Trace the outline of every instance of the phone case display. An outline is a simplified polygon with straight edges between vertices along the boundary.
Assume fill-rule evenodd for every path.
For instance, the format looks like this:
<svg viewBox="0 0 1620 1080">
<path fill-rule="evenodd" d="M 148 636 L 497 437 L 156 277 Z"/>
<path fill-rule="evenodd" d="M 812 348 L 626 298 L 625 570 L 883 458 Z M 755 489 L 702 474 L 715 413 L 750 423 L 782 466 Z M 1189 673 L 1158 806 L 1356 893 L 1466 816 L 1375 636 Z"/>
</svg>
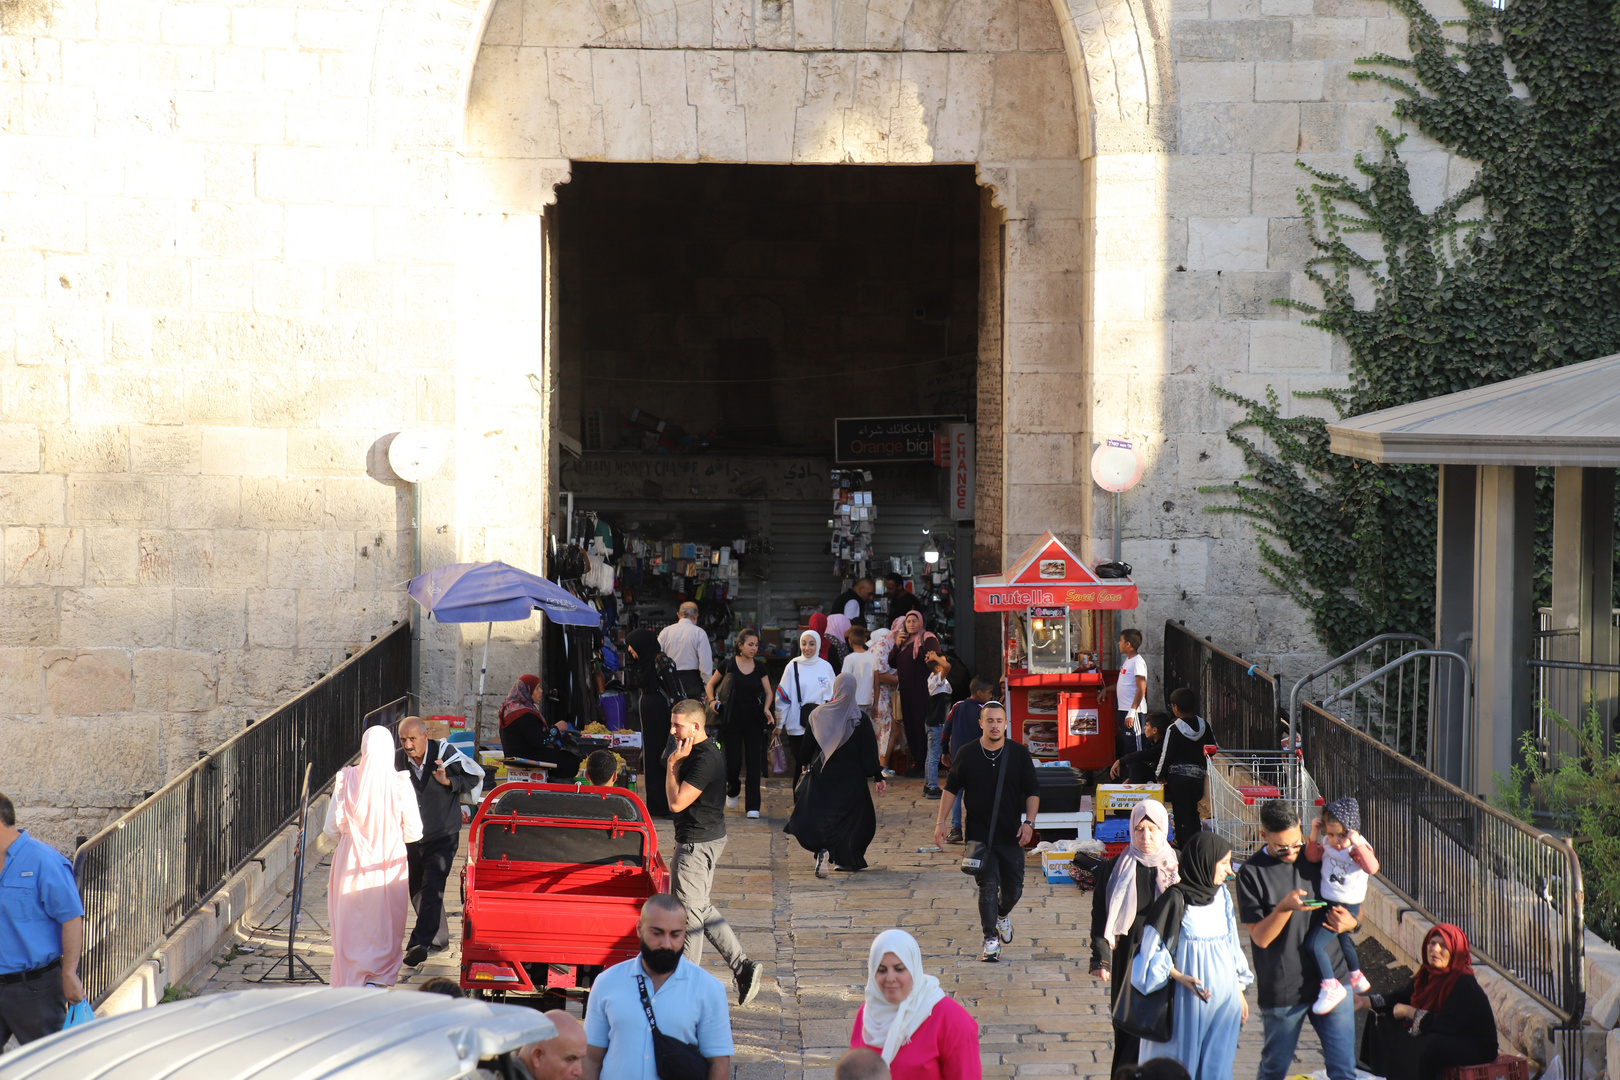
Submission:
<svg viewBox="0 0 1620 1080">
<path fill-rule="evenodd" d="M 862 470 L 833 470 L 831 476 L 835 485 L 832 491 L 832 512 L 828 522 L 830 534 L 830 552 L 834 558 L 833 576 L 851 581 L 868 575 L 873 555 L 872 543 L 878 512 L 870 488 L 872 473 Z"/>
</svg>

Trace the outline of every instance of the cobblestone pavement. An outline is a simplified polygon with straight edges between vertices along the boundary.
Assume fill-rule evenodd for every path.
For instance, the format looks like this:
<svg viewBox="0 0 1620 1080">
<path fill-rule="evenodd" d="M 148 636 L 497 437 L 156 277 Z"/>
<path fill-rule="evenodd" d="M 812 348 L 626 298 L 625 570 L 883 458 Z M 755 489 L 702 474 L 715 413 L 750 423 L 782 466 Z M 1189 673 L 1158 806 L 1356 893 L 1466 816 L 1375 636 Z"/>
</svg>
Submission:
<svg viewBox="0 0 1620 1080">
<path fill-rule="evenodd" d="M 974 884 L 956 869 L 960 848 L 928 853 L 936 804 L 923 800 L 920 782 L 896 782 L 878 802 L 879 828 L 866 871 L 816 880 L 812 857 L 781 831 L 792 797 L 784 780 L 766 784 L 765 817 L 748 821 L 739 810 L 727 812 L 730 840 L 715 882 L 715 899 L 752 957 L 767 962 L 768 981 L 752 1005 L 733 1011 L 737 1080 L 831 1080 L 832 1064 L 847 1045 L 851 1022 L 863 994 L 867 946 L 878 930 L 900 925 L 918 936 L 927 970 L 979 1020 L 986 1077 L 1076 1076 L 1105 1078 L 1111 1050 L 1106 987 L 1086 974 L 1091 896 L 1068 885 L 1048 885 L 1035 866 L 1028 868 L 1024 900 L 1013 916 L 1015 936 L 998 965 L 978 962 L 980 941 Z M 257 920 L 278 930 L 245 935 L 253 953 L 226 953 L 200 993 L 252 987 L 285 949 L 286 899 Z M 308 867 L 299 953 L 325 977 L 331 963 L 325 911 L 326 861 Z M 452 926 L 452 945 L 417 971 L 404 969 L 401 985 L 412 986 L 433 975 L 458 975 L 459 861 L 446 896 Z M 1258 1061 L 1261 1025 L 1255 1015 L 1245 1028 L 1234 1075 L 1252 1078 Z M 1295 1065 L 1301 1074 L 1322 1068 L 1315 1035 L 1307 1024 Z M 703 965 L 732 988 L 732 981 L 712 947 L 705 947 Z M 665 858 L 672 847 L 671 829 L 660 822 Z"/>
</svg>

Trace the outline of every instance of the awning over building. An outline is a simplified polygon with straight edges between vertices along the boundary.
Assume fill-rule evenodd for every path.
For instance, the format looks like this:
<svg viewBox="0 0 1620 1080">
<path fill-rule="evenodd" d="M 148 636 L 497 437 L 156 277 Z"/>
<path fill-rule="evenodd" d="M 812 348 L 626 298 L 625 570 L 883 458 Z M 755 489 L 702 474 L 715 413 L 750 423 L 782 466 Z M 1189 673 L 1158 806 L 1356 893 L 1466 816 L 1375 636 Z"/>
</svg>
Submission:
<svg viewBox="0 0 1620 1080">
<path fill-rule="evenodd" d="M 1620 467 L 1620 354 L 1610 356 L 1372 413 L 1328 425 L 1331 452 L 1376 462 L 1505 466 Z"/>
</svg>

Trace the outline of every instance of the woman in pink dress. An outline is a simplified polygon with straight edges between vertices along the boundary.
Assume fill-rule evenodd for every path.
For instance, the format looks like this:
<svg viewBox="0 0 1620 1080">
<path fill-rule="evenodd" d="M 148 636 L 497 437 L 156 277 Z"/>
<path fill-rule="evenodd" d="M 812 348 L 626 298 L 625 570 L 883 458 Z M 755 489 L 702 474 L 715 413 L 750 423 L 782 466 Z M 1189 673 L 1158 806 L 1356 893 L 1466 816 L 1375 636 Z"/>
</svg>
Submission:
<svg viewBox="0 0 1620 1080">
<path fill-rule="evenodd" d="M 387 728 L 374 725 L 363 733 L 360 763 L 339 771 L 322 835 L 335 845 L 329 880 L 328 913 L 333 951 L 330 986 L 393 986 L 403 959 L 403 942 L 410 904 L 406 844 L 421 839 L 422 829 L 418 805 L 407 774 L 395 770 L 395 741 Z"/>
<path fill-rule="evenodd" d="M 885 769 L 885 776 L 893 776 L 893 771 L 889 765 L 891 752 L 895 747 L 898 735 L 900 745 L 904 745 L 903 735 L 894 722 L 892 688 L 898 681 L 889 662 L 889 655 L 892 644 L 892 630 L 881 628 L 872 633 L 867 650 L 876 656 L 876 684 L 870 716 L 879 745 L 879 758 Z"/>
<path fill-rule="evenodd" d="M 864 1047 L 880 1054 L 889 1065 L 891 1080 L 982 1080 L 978 1025 L 968 1012 L 942 991 L 938 978 L 922 972 L 920 949 L 913 935 L 897 928 L 879 933 L 870 947 L 865 1002 L 856 1015 L 850 1040 L 851 1048 Z"/>
</svg>

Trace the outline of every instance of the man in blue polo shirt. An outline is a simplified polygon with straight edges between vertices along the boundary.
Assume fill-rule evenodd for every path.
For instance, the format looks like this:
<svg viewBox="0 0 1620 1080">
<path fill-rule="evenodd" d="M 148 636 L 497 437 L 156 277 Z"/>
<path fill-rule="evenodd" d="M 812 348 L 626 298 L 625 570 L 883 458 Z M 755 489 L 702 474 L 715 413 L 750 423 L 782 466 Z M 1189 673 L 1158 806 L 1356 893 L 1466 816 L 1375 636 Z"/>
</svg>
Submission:
<svg viewBox="0 0 1620 1080">
<path fill-rule="evenodd" d="M 655 894 L 644 903 L 638 926 L 641 955 L 608 968 L 593 982 L 585 1018 L 586 1053 L 582 1080 L 658 1080 L 651 1027 L 646 1012 L 650 1006 L 660 1033 L 694 1046 L 708 1064 L 708 1080 L 727 1080 L 734 1051 L 726 991 L 718 979 L 681 955 L 687 928 L 685 908 L 670 894 Z M 644 1006 L 642 996 L 643 985 L 649 1002 Z"/>
<path fill-rule="evenodd" d="M 83 910 L 70 863 L 60 853 L 17 829 L 13 803 L 0 793 L 0 1047 L 13 1035 L 24 1044 L 61 1030 L 68 1004 L 83 1000 L 84 990 L 76 972 L 83 945 Z"/>
</svg>

